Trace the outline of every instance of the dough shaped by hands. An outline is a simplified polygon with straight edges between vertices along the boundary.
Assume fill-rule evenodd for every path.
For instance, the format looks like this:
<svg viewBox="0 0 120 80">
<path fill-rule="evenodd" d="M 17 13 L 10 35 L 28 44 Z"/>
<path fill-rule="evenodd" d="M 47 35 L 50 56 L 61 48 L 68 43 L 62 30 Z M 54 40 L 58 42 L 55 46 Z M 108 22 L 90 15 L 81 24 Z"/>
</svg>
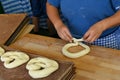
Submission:
<svg viewBox="0 0 120 80">
<path fill-rule="evenodd" d="M 79 42 L 75 39 L 73 39 L 74 41 L 74 43 L 69 43 L 64 46 L 63 45 L 62 51 L 63 55 L 64 55 L 70 58 L 77 58 L 85 55 L 89 53 L 90 51 L 89 45 L 88 47 L 86 44 L 85 44 L 81 42 Z M 68 49 L 69 48 L 73 46 L 78 46 L 79 45 L 85 48 L 85 49 L 78 52 L 74 53 L 69 52 Z"/>
<path fill-rule="evenodd" d="M 1 46 L 0 48 L 0 56 L 2 56 L 5 52 L 5 51 Z"/>
<path fill-rule="evenodd" d="M 23 52 L 13 51 L 9 51 L 7 52 L 1 56 L 1 61 L 5 62 L 4 63 L 4 66 L 7 68 L 14 68 L 19 66 L 25 63 L 29 60 L 29 56 L 25 53 Z"/>
<path fill-rule="evenodd" d="M 46 58 L 40 57 L 36 57 L 38 58 L 34 58 L 29 61 L 26 66 L 26 69 L 29 70 L 29 75 L 33 78 L 43 78 L 48 76 L 59 68 L 59 67 L 58 63 L 54 60 L 53 60 Z"/>
</svg>

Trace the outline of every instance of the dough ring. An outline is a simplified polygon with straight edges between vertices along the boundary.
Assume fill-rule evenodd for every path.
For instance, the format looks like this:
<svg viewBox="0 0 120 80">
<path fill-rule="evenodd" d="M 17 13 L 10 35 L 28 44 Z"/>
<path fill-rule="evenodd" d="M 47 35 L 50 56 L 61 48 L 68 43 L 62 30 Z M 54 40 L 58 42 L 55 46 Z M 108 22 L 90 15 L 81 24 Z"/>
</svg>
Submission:
<svg viewBox="0 0 120 80">
<path fill-rule="evenodd" d="M 29 60 L 29 56 L 25 53 L 23 52 L 13 51 L 9 51 L 7 52 L 1 56 L 1 61 L 5 62 L 4 63 L 4 66 L 7 68 L 14 68 L 19 66 L 23 64 Z"/>
<path fill-rule="evenodd" d="M 74 43 L 69 43 L 65 45 L 62 49 L 62 51 L 63 55 L 64 55 L 70 58 L 77 58 L 85 55 L 89 53 L 90 51 L 90 50 L 89 46 L 86 45 L 81 42 L 78 42 L 77 39 L 74 38 L 73 41 L 74 39 Z M 78 46 L 79 45 L 85 48 L 85 49 L 78 52 L 74 53 L 69 52 L 68 49 L 69 48 L 73 46 Z M 82 42 L 82 39 L 78 39 L 81 40 Z"/>
<path fill-rule="evenodd" d="M 5 52 L 5 51 L 1 46 L 0 48 L 0 56 L 2 56 Z"/>
<path fill-rule="evenodd" d="M 26 69 L 29 70 L 29 75 L 33 78 L 42 78 L 46 77 L 58 69 L 59 67 L 58 63 L 54 60 L 53 60 L 46 58 L 40 57 L 36 57 L 38 58 L 34 58 L 29 61 L 26 66 Z"/>
</svg>

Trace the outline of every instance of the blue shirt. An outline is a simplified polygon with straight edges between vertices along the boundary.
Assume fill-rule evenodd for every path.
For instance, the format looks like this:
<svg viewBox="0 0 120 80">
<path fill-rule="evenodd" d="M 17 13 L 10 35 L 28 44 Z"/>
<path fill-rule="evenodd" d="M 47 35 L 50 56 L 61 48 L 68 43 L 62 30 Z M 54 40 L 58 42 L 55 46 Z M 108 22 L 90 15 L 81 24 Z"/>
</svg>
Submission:
<svg viewBox="0 0 120 80">
<path fill-rule="evenodd" d="M 64 18 L 65 18 L 66 25 L 67 25 L 73 37 L 79 38 L 83 37 L 83 36 L 90 27 L 97 22 L 102 20 L 103 19 L 104 19 L 111 16 L 116 13 L 116 11 L 120 9 L 120 0 L 48 0 L 49 3 L 54 6 L 58 8 L 60 8 Z M 111 28 L 103 32 L 101 36 L 99 37 L 103 37 L 113 32 L 119 28 L 117 27 L 113 27 L 115 28 Z"/>
</svg>

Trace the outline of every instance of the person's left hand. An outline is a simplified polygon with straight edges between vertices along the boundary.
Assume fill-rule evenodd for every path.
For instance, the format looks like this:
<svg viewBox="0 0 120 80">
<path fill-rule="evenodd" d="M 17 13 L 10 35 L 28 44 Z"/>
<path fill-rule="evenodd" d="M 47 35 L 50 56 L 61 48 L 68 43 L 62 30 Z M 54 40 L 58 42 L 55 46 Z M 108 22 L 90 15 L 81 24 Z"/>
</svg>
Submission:
<svg viewBox="0 0 120 80">
<path fill-rule="evenodd" d="M 83 37 L 85 42 L 92 43 L 93 42 L 100 37 L 100 36 L 104 30 L 103 27 L 103 25 L 98 22 L 99 23 L 97 23 L 90 27 L 90 28 L 85 34 Z"/>
</svg>

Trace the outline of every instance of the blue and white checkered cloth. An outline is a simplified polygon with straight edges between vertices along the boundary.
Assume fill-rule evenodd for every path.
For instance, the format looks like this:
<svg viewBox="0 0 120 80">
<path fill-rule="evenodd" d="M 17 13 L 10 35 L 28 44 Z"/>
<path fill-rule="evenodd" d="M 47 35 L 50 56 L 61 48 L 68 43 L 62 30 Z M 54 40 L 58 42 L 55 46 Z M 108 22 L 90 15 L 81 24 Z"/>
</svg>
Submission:
<svg viewBox="0 0 120 80">
<path fill-rule="evenodd" d="M 118 49 L 120 50 L 120 28 L 119 26 L 118 30 L 117 30 L 113 33 L 109 35 L 102 38 L 98 39 L 92 43 L 91 44 L 105 47 L 109 48 Z"/>
</svg>

